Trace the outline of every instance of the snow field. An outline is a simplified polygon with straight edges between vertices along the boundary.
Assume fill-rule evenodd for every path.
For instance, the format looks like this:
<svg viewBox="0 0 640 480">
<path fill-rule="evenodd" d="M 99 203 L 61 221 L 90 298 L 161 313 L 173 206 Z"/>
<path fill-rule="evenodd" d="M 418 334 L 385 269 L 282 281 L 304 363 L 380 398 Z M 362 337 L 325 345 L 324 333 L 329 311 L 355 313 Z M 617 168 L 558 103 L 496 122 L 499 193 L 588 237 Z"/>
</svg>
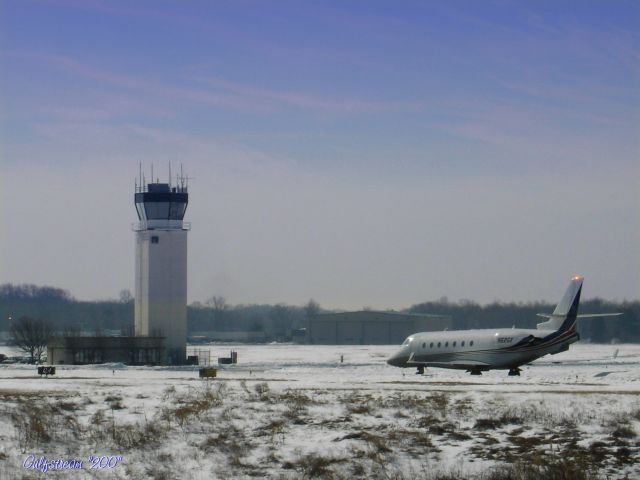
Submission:
<svg viewBox="0 0 640 480">
<path fill-rule="evenodd" d="M 245 345 L 210 347 L 214 357 L 227 355 L 229 347 L 238 351 L 239 364 L 220 369 L 218 379 L 202 381 L 193 367 L 128 367 L 120 365 L 58 366 L 56 377 L 45 379 L 34 375 L 34 365 L 0 365 L 0 431 L 4 441 L 0 445 L 0 478 L 79 478 L 158 479 L 259 478 L 489 478 L 502 465 L 543 472 L 550 464 L 579 469 L 600 478 L 640 478 L 640 345 L 579 345 L 562 354 L 543 358 L 524 368 L 521 377 L 508 377 L 504 371 L 493 371 L 474 378 L 461 371 L 429 369 L 423 377 L 384 363 L 396 346 L 353 346 Z M 22 468 L 27 455 L 86 460 L 82 470 L 42 471 Z M 114 469 L 90 470 L 86 461 L 90 455 L 121 455 L 123 461 Z"/>
</svg>

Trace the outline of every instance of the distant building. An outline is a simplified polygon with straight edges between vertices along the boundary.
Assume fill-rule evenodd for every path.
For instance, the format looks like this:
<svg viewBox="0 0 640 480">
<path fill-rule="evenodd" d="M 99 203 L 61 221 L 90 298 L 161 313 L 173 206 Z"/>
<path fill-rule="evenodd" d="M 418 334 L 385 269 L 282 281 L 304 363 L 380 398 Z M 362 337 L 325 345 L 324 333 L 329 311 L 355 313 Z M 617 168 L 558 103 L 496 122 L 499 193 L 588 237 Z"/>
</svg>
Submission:
<svg viewBox="0 0 640 480">
<path fill-rule="evenodd" d="M 107 363 L 125 363 L 129 365 L 150 365 L 163 364 L 166 357 L 165 337 L 129 337 L 81 336 L 57 336 L 49 338 L 47 351 L 49 365 L 69 365 Z"/>
<path fill-rule="evenodd" d="M 376 345 L 399 344 L 411 334 L 423 331 L 435 331 L 444 330 L 452 327 L 451 317 L 438 315 L 423 315 L 392 312 L 362 311 L 350 312 L 319 314 L 315 315 L 309 319 L 306 335 L 307 343 L 312 344 L 327 344 Z"/>
<path fill-rule="evenodd" d="M 262 331 L 194 331 L 189 334 L 189 343 L 227 342 L 254 343 L 263 343 L 267 341 L 267 334 Z"/>
</svg>

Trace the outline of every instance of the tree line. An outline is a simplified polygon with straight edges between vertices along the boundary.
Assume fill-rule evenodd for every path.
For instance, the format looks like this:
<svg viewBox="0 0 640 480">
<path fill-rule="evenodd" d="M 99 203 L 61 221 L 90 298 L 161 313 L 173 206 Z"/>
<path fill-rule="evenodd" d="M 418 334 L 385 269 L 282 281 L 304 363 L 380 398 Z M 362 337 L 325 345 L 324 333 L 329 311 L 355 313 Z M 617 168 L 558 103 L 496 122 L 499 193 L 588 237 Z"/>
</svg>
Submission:
<svg viewBox="0 0 640 480">
<path fill-rule="evenodd" d="M 134 321 L 133 295 L 127 290 L 123 290 L 117 299 L 97 301 L 78 301 L 66 290 L 45 286 L 0 284 L 0 330 L 7 332 L 11 329 L 11 320 L 23 317 L 46 320 L 53 330 L 60 333 L 67 331 L 80 331 L 88 333 L 102 333 L 116 331 L 126 334 L 131 334 Z M 187 307 L 188 333 L 211 331 L 239 331 L 264 332 L 265 341 L 285 341 L 293 339 L 293 332 L 306 326 L 308 318 L 325 311 L 313 300 L 302 306 L 282 304 L 251 304 L 229 305 L 223 296 L 213 296 L 203 303 L 195 302 Z M 405 313 L 449 315 L 455 329 L 487 328 L 500 327 L 533 328 L 545 319 L 537 317 L 536 313 L 551 313 L 556 305 L 546 302 L 508 303 L 496 302 L 485 305 L 465 300 L 454 302 L 442 298 L 435 301 L 416 304 L 401 311 Z M 623 312 L 621 317 L 582 319 L 579 323 L 581 338 L 598 343 L 607 343 L 612 341 L 631 342 L 640 342 L 640 301 L 612 302 L 597 298 L 582 301 L 581 312 L 596 313 Z"/>
<path fill-rule="evenodd" d="M 556 305 L 548 302 L 531 302 L 509 303 L 495 302 L 485 305 L 466 300 L 451 302 L 444 298 L 440 300 L 413 305 L 406 312 L 420 314 L 439 314 L 451 316 L 454 329 L 469 329 L 503 327 L 529 328 L 536 329 L 536 324 L 547 320 L 536 315 L 540 313 L 551 314 Z M 579 319 L 578 330 L 582 339 L 597 343 L 621 342 L 628 343 L 640 343 L 640 301 L 614 302 L 596 298 L 581 301 L 579 312 L 592 313 L 622 313 L 622 316 Z"/>
<path fill-rule="evenodd" d="M 40 287 L 33 285 L 19 285 L 5 284 L 0 286 L 0 331 L 9 332 L 12 321 L 25 317 L 46 320 L 53 331 L 60 333 L 84 332 L 90 334 L 107 334 L 115 332 L 131 335 L 134 322 L 134 298 L 128 290 L 121 291 L 118 299 L 112 299 L 96 301 L 77 301 L 69 292 L 52 287 Z M 302 307 L 283 304 L 269 305 L 265 304 L 229 305 L 223 296 L 213 296 L 203 303 L 195 302 L 187 307 L 187 321 L 189 334 L 195 332 L 216 331 L 220 332 L 241 331 L 263 332 L 266 341 L 284 341 L 291 340 L 293 330 L 305 328 L 308 315 L 320 308 L 312 301 Z"/>
</svg>

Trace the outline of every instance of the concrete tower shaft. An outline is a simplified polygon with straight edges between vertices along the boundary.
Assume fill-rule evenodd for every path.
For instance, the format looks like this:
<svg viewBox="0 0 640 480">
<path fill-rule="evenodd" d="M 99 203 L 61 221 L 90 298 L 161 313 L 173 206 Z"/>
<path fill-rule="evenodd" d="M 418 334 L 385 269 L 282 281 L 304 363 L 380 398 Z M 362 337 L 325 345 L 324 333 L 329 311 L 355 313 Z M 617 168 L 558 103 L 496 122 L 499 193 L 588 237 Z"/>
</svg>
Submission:
<svg viewBox="0 0 640 480">
<path fill-rule="evenodd" d="M 188 203 L 188 191 L 183 181 L 179 186 L 173 187 L 165 183 L 151 183 L 136 188 L 134 199 L 139 221 L 134 227 L 136 235 L 135 316 L 135 336 L 162 336 L 166 338 L 166 364 L 183 364 L 186 358 L 187 316 L 187 234 L 191 224 L 183 221 Z"/>
</svg>

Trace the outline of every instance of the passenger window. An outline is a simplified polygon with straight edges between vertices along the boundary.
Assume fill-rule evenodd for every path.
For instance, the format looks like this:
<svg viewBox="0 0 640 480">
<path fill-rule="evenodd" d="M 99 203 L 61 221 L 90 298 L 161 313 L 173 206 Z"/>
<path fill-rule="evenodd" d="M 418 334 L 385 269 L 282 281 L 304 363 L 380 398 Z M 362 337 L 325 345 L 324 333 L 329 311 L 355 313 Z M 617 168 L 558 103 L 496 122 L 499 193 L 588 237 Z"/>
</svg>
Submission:
<svg viewBox="0 0 640 480">
<path fill-rule="evenodd" d="M 434 347 L 434 343 L 432 341 L 430 344 L 430 348 L 433 348 Z"/>
<path fill-rule="evenodd" d="M 426 348 L 426 343 L 423 342 L 422 347 L 423 349 Z"/>
<path fill-rule="evenodd" d="M 438 342 L 437 347 L 440 348 L 441 346 L 441 342 Z"/>
<path fill-rule="evenodd" d="M 456 341 L 454 341 L 452 345 L 454 348 L 456 345 Z"/>
<path fill-rule="evenodd" d="M 445 347 L 448 347 L 449 343 L 448 341 L 446 342 L 445 343 Z"/>
<path fill-rule="evenodd" d="M 474 342 L 473 340 L 472 341 L 471 340 L 469 344 L 471 345 L 469 346 L 473 346 Z"/>
<path fill-rule="evenodd" d="M 465 341 L 462 341 L 461 343 L 461 347 L 464 347 L 465 345 Z"/>
</svg>

